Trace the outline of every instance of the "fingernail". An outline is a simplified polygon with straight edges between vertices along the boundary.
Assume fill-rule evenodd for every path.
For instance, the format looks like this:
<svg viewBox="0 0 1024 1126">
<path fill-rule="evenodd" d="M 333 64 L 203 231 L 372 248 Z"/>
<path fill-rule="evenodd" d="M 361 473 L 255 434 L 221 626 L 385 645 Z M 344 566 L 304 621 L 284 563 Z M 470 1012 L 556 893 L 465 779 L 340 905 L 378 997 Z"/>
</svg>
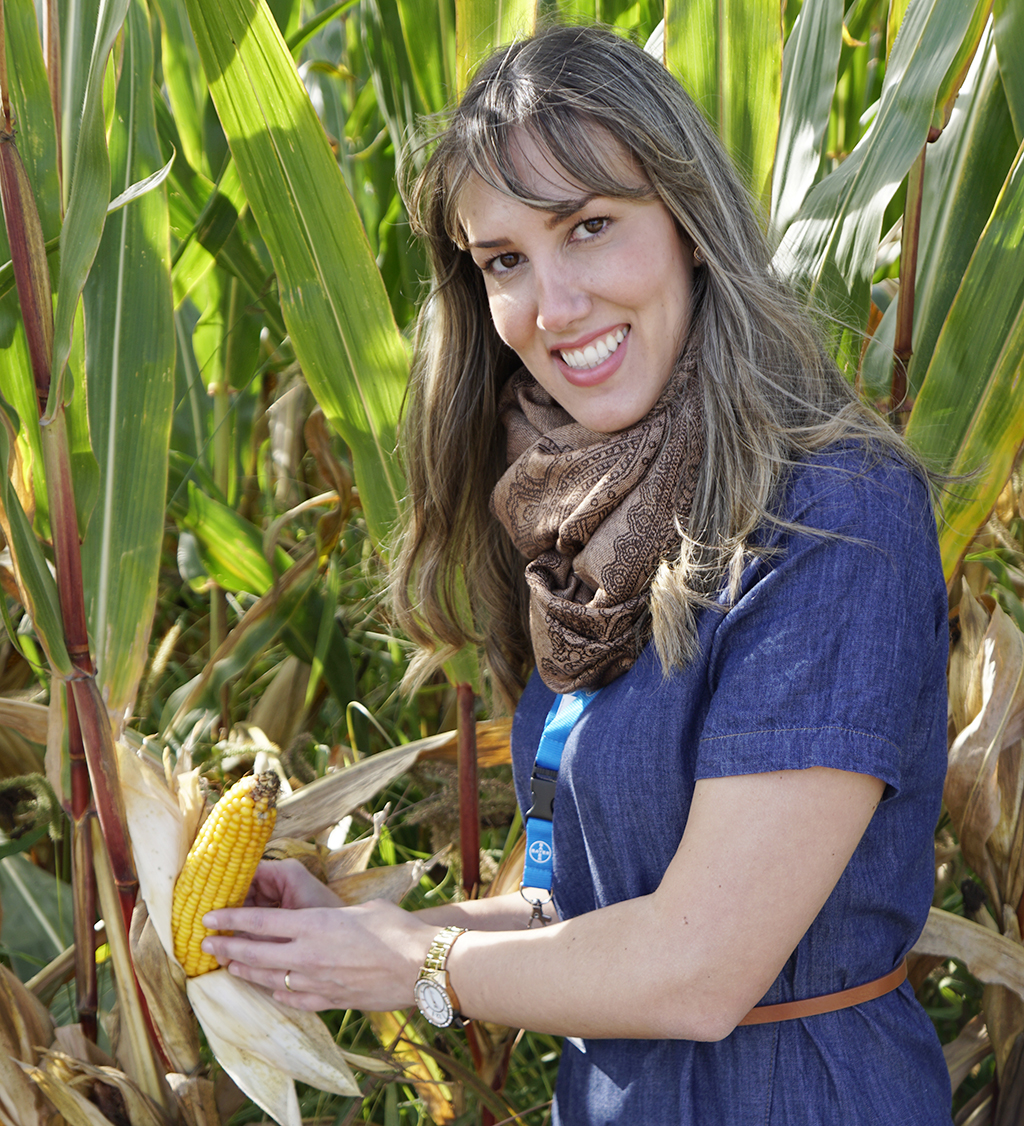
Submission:
<svg viewBox="0 0 1024 1126">
<path fill-rule="evenodd" d="M 204 953 L 209 954 L 213 954 L 214 952 L 210 943 L 208 939 L 204 939 L 201 945 L 201 949 Z"/>
</svg>

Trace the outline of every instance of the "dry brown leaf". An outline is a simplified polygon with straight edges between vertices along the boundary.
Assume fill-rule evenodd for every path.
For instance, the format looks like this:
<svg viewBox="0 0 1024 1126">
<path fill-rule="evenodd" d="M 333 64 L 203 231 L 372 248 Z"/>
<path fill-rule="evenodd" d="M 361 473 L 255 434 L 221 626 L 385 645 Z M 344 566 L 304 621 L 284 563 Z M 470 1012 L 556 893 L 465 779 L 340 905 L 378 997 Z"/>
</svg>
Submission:
<svg viewBox="0 0 1024 1126">
<path fill-rule="evenodd" d="M 58 1112 L 73 1126 L 102 1126 L 109 1121 L 116 1123 L 128 1122 L 133 1126 L 170 1126 L 171 1119 L 123 1072 L 115 1068 L 93 1065 L 56 1050 L 50 1050 L 42 1058 L 38 1067 L 29 1070 L 30 1076 Z"/>
<path fill-rule="evenodd" d="M 287 748 L 303 728 L 306 716 L 306 706 L 305 697 L 310 674 L 310 666 L 291 655 L 282 662 L 273 678 L 256 703 L 248 721 L 262 730 L 270 741 L 280 748 Z"/>
<path fill-rule="evenodd" d="M 525 858 L 526 834 L 522 833 L 502 862 L 494 879 L 486 889 L 484 897 L 495 897 L 518 891 L 521 885 Z M 524 901 L 524 910 L 528 910 L 525 900 Z"/>
<path fill-rule="evenodd" d="M 53 1026 L 46 1009 L 9 969 L 0 964 L 0 1120 L 8 1120 L 18 1126 L 45 1126 L 50 1115 L 41 1094 L 19 1065 L 35 1065 L 38 1047 L 47 1047 L 52 1040 Z"/>
<path fill-rule="evenodd" d="M 1008 837 L 1012 837 L 1019 804 L 1019 793 L 1009 794 L 1008 808 L 1004 808 L 999 789 L 1001 752 L 1016 745 L 1024 732 L 1024 635 L 997 606 L 975 657 L 975 675 L 981 687 L 982 706 L 972 720 L 960 731 L 950 749 L 944 799 L 956 826 L 967 863 L 983 878 L 993 899 L 1001 904 L 1005 880 L 1000 879 L 987 845 L 1002 820 L 1008 823 Z M 1001 847 L 1005 835 L 999 834 L 996 843 L 1003 859 L 1005 852 Z"/>
<path fill-rule="evenodd" d="M 974 595 L 966 582 L 961 582 L 961 596 L 958 608 L 959 637 L 950 650 L 948 677 L 950 713 L 956 735 L 970 723 L 981 708 L 982 702 L 980 682 L 976 674 L 976 658 L 989 623 L 989 614 L 985 607 Z"/>
<path fill-rule="evenodd" d="M 375 899 L 385 899 L 397 904 L 418 884 L 426 868 L 426 863 L 421 859 L 397 865 L 381 867 L 351 873 L 329 883 L 328 887 L 341 899 L 344 905 L 351 906 Z"/>
<path fill-rule="evenodd" d="M 116 1067 L 115 1060 L 96 1044 L 87 1038 L 80 1023 L 59 1026 L 55 1029 L 53 1047 L 67 1055 L 96 1066 Z"/>
<path fill-rule="evenodd" d="M 511 717 L 479 721 L 476 725 L 476 738 L 478 767 L 488 767 L 511 764 L 510 740 L 511 726 Z M 452 731 L 436 737 L 442 741 L 420 757 L 425 760 L 437 760 L 457 763 L 457 731 Z"/>
<path fill-rule="evenodd" d="M 325 828 L 336 823 L 377 793 L 395 778 L 404 773 L 416 762 L 425 745 L 435 742 L 435 738 L 427 740 L 420 740 L 392 750 L 373 755 L 337 773 L 328 775 L 300 789 L 278 803 L 278 813 L 272 838 L 283 837 L 307 838 L 316 836 Z"/>
<path fill-rule="evenodd" d="M 956 1039 L 943 1046 L 943 1052 L 950 1075 L 951 1086 L 954 1093 L 973 1068 L 992 1051 L 983 1015 L 979 1013 L 970 1020 L 961 1030 Z"/>
<path fill-rule="evenodd" d="M 278 838 L 269 842 L 263 850 L 262 860 L 274 860 L 297 859 L 304 865 L 309 872 L 322 882 L 327 882 L 323 856 L 327 850 L 316 844 L 294 838 Z"/>
<path fill-rule="evenodd" d="M 957 959 L 965 963 L 972 974 L 982 982 L 1003 985 L 1024 997 L 1024 947 L 970 920 L 935 907 L 930 909 L 923 932 L 912 950 L 918 954 L 930 954 Z"/>
<path fill-rule="evenodd" d="M 365 870 L 380 838 L 381 830 L 390 807 L 390 802 L 385 809 L 374 814 L 372 821 L 372 831 L 368 836 L 333 849 L 324 849 L 323 855 L 325 883 L 337 882 L 349 874 Z"/>
<path fill-rule="evenodd" d="M 177 1102 L 177 1107 L 186 1126 L 220 1126 L 221 1120 L 216 1099 L 214 1082 L 201 1077 L 175 1073 L 168 1073 L 167 1080 Z"/>
<path fill-rule="evenodd" d="M 176 1072 L 193 1073 L 201 1063 L 198 1024 L 185 994 L 184 977 L 180 967 L 169 959 L 149 917 L 145 902 L 140 899 L 133 914 L 130 937 L 132 956 L 136 974 L 143 989 L 152 1019 L 152 1026 L 158 1036 L 164 1057 Z"/>
<path fill-rule="evenodd" d="M 33 743 L 45 745 L 47 740 L 48 720 L 48 706 L 0 696 L 0 727 L 11 729 Z M 39 769 L 37 763 L 30 769 Z"/>
</svg>

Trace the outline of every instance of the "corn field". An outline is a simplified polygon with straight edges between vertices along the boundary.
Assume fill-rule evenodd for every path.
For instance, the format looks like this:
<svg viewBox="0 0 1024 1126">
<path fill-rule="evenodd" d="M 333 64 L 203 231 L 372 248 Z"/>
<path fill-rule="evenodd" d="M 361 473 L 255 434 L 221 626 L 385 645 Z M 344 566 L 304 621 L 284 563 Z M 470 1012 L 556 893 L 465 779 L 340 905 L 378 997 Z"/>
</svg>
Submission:
<svg viewBox="0 0 1024 1126">
<path fill-rule="evenodd" d="M 174 883 L 211 801 L 247 772 L 276 774 L 282 794 L 266 856 L 297 857 L 349 904 L 383 896 L 414 906 L 516 888 L 522 838 L 509 778 L 508 719 L 489 715 L 476 652 L 465 650 L 411 699 L 398 692 L 409 649 L 390 624 L 382 591 L 405 486 L 396 441 L 426 260 L 412 238 L 396 183 L 423 161 L 431 125 L 490 49 L 546 21 L 601 20 L 646 45 L 686 86 L 713 122 L 763 217 L 778 268 L 822 315 L 843 372 L 946 479 L 938 527 L 950 598 L 949 770 L 936 843 L 935 906 L 911 960 L 911 979 L 946 1045 L 958 1124 L 1017 1126 L 1024 1120 L 1024 406 L 1024 0 L 641 0 L 0 0 L 0 456 L 0 598 L 6 629 L 0 649 L 0 1125 L 5 1126 L 212 1126 L 253 1121 L 398 1124 L 547 1122 L 559 1041 L 490 1025 L 438 1034 L 410 1013 L 297 1013 L 220 970 L 185 979 L 170 932 Z"/>
</svg>

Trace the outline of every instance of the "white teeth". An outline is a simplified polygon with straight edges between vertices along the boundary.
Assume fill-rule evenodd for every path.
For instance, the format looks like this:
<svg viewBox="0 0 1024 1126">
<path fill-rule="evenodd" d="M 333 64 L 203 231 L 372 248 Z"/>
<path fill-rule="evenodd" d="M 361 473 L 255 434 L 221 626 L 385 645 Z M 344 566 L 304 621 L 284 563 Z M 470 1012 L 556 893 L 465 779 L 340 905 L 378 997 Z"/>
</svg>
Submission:
<svg viewBox="0 0 1024 1126">
<path fill-rule="evenodd" d="M 582 369 L 591 368 L 602 362 L 615 352 L 626 336 L 628 330 L 620 328 L 600 339 L 595 341 L 581 349 L 569 351 L 560 351 L 561 358 L 569 366 L 575 369 Z"/>
</svg>

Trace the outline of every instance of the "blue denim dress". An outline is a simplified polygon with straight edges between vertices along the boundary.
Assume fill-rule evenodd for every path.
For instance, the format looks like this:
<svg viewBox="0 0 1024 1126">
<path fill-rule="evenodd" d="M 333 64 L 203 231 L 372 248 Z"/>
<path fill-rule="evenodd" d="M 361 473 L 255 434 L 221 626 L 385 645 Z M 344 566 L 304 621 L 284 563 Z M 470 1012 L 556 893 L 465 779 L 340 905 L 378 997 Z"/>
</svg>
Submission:
<svg viewBox="0 0 1024 1126">
<path fill-rule="evenodd" d="M 651 645 L 632 669 L 603 689 L 573 730 L 563 754 L 554 815 L 554 897 L 563 919 L 654 892 L 677 850 L 697 779 L 823 766 L 870 774 L 886 783 L 883 799 L 839 883 L 761 1003 L 792 1001 L 849 988 L 885 975 L 903 959 L 922 929 L 934 890 L 933 840 L 946 764 L 947 603 L 927 489 L 906 468 L 886 455 L 872 461 L 860 450 L 841 447 L 800 466 L 791 475 L 780 510 L 784 519 L 843 538 L 774 531 L 763 538 L 773 550 L 750 560 L 739 597 L 727 612 L 705 611 L 700 624 L 700 655 L 689 667 L 665 678 Z M 951 1096 L 947 1070 L 931 1023 L 906 984 L 882 998 L 830 1014 L 739 1028 L 720 1042 L 597 1039 L 564 1045 L 552 1122 L 564 1126 L 751 1126 L 949 1126 Z M 516 711 L 511 743 L 521 808 L 529 806 L 529 774 L 552 694 L 534 674 Z"/>
</svg>

